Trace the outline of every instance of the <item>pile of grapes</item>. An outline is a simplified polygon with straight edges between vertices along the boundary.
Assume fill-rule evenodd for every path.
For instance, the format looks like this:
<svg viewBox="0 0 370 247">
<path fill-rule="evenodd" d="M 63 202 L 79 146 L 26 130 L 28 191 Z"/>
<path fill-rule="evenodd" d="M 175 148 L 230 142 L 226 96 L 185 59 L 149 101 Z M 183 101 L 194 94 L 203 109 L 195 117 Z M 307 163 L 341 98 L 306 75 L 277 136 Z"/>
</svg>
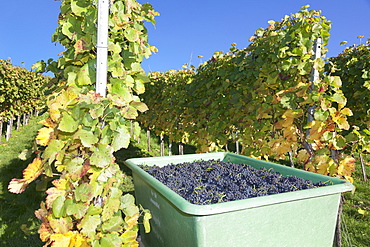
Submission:
<svg viewBox="0 0 370 247">
<path fill-rule="evenodd" d="M 237 164 L 216 160 L 198 160 L 200 161 L 187 162 L 176 164 L 171 164 L 161 167 L 154 165 L 155 166 L 140 165 L 138 166 L 157 179 L 191 203 L 201 205 L 211 204 L 230 201 L 294 191 L 325 186 L 326 184 L 321 182 L 317 183 L 294 176 L 283 176 L 279 173 L 267 168 L 256 169 L 246 164 Z"/>
</svg>

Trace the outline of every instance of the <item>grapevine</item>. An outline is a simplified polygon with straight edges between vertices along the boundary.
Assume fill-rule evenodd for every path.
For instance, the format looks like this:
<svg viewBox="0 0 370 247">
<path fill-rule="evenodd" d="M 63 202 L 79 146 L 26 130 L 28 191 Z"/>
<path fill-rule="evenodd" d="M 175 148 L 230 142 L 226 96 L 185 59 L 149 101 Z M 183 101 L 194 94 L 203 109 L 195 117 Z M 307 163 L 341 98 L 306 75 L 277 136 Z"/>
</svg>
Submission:
<svg viewBox="0 0 370 247">
<path fill-rule="evenodd" d="M 129 178 L 120 169 L 115 161 L 114 152 L 129 145 L 131 136 L 129 131 L 130 121 L 136 118 L 139 113 L 147 110 L 147 106 L 138 98 L 145 90 L 144 84 L 148 79 L 140 65 L 143 58 L 148 56 L 156 49 L 147 43 L 147 32 L 143 21 L 154 22 L 155 12 L 149 3 L 141 5 L 135 1 L 124 1 L 120 0 L 110 1 L 108 81 L 108 91 L 106 99 L 94 91 L 95 82 L 97 1 L 87 0 L 64 0 L 61 5 L 58 26 L 52 40 L 65 46 L 65 51 L 57 61 L 38 62 L 37 71 L 49 70 L 55 72 L 62 86 L 48 100 L 49 117 L 42 121 L 43 126 L 36 137 L 39 148 L 36 152 L 37 156 L 24 171 L 22 179 L 13 179 L 9 185 L 9 191 L 20 194 L 33 181 L 42 175 L 53 178 L 52 185 L 47 191 L 46 201 L 41 203 L 41 208 L 34 213 L 42 222 L 39 232 L 41 240 L 46 242 L 45 246 L 138 246 L 138 225 L 141 218 L 147 232 L 149 227 L 150 212 L 136 205 L 134 197 L 122 190 Z"/>
<path fill-rule="evenodd" d="M 155 128 L 157 132 L 162 131 L 166 134 L 176 137 L 176 141 L 192 140 L 196 143 L 199 152 L 208 151 L 209 144 L 216 143 L 221 147 L 238 132 L 238 140 L 243 144 L 242 154 L 263 159 L 285 160 L 292 156 L 297 166 L 313 172 L 344 178 L 352 181 L 351 174 L 353 172 L 355 159 L 342 151 L 348 146 L 343 133 L 350 128 L 347 118 L 354 114 L 347 105 L 347 100 L 341 88 L 342 84 L 340 77 L 324 72 L 325 60 L 321 58 L 313 59 L 313 45 L 315 39 L 322 38 L 322 56 L 326 54 L 331 22 L 321 15 L 321 11 L 309 10 L 305 5 L 298 13 L 283 17 L 280 22 L 270 21 L 267 28 L 259 28 L 250 39 L 250 46 L 239 50 L 234 43 L 228 52 L 217 52 L 207 61 L 196 69 L 194 74 L 191 69 L 153 75 L 153 81 L 148 90 L 153 93 L 142 96 L 150 109 L 155 108 L 161 110 L 141 115 L 139 121 L 149 128 Z M 313 82 L 309 81 L 312 67 L 319 71 L 320 78 Z M 314 121 L 307 121 L 307 110 L 315 106 Z M 164 95 L 161 90 L 151 90 L 151 86 L 167 90 Z M 171 90 L 179 89 L 177 85 L 181 85 L 180 93 Z M 187 74 L 183 81 L 179 80 L 183 74 Z M 172 128 L 171 123 L 176 119 L 176 125 Z M 161 126 L 170 126 L 170 128 L 161 128 Z M 154 127 L 152 119 L 156 120 Z M 152 99 L 162 98 L 158 101 Z M 332 155 L 335 149 L 337 153 Z"/>
<path fill-rule="evenodd" d="M 51 78 L 47 76 L 43 76 L 35 71 L 29 71 L 23 67 L 15 66 L 8 60 L 0 60 L 0 120 L 4 122 L 10 120 L 10 118 L 33 112 L 37 108 L 39 109 L 45 107 L 46 90 Z"/>
<path fill-rule="evenodd" d="M 332 74 L 341 77 L 343 84 L 342 88 L 344 94 L 349 100 L 347 104 L 353 112 L 353 116 L 349 119 L 349 123 L 352 128 L 350 132 L 346 134 L 346 139 L 352 144 L 351 147 L 353 152 L 366 154 L 370 153 L 370 61 L 370 45 L 368 40 L 365 44 L 357 45 L 353 45 L 344 49 L 344 51 L 337 56 L 330 58 L 330 62 L 327 67 L 327 71 L 332 71 Z"/>
</svg>

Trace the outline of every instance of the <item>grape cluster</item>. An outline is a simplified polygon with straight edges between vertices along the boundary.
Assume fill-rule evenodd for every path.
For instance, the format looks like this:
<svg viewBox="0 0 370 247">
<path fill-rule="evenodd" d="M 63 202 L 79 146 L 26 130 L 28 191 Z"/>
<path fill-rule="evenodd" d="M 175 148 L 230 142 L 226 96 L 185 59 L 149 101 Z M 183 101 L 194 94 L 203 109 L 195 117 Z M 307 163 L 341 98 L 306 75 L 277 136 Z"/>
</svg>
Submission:
<svg viewBox="0 0 370 247">
<path fill-rule="evenodd" d="M 256 169 L 247 164 L 238 164 L 211 159 L 213 160 L 202 160 L 190 162 L 185 162 L 177 164 L 170 164 L 162 167 L 156 166 L 140 165 L 138 166 L 154 177 L 191 203 L 201 205 L 211 204 L 262 196 L 325 186 L 327 184 L 320 182 L 315 184 L 309 180 L 294 176 L 283 176 L 279 173 L 267 168 Z"/>
</svg>

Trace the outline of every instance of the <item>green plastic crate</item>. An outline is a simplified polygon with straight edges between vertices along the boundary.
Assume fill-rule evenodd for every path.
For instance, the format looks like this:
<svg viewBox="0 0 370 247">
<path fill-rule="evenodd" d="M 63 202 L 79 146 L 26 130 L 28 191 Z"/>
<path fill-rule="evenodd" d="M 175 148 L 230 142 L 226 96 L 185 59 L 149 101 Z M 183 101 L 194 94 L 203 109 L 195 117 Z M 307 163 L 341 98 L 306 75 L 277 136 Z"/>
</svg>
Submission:
<svg viewBox="0 0 370 247">
<path fill-rule="evenodd" d="M 289 247 L 296 246 L 321 247 L 332 246 L 333 242 L 340 197 L 342 192 L 353 190 L 353 185 L 346 181 L 301 170 L 226 152 L 219 153 L 194 154 L 186 155 L 129 159 L 124 163 L 133 171 L 133 176 L 137 203 L 150 210 L 152 215 L 151 223 L 151 232 L 146 234 L 141 227 L 140 231 L 142 243 L 146 247 L 236 247 L 285 246 Z M 209 205 L 195 205 L 190 203 L 136 165 L 142 164 L 163 166 L 172 163 L 179 163 L 201 159 L 205 160 L 218 159 L 235 163 L 246 163 L 258 169 L 262 167 L 271 168 L 285 176 L 289 175 L 296 176 L 316 182 L 332 181 L 333 185 L 310 189 L 252 198 Z"/>
</svg>

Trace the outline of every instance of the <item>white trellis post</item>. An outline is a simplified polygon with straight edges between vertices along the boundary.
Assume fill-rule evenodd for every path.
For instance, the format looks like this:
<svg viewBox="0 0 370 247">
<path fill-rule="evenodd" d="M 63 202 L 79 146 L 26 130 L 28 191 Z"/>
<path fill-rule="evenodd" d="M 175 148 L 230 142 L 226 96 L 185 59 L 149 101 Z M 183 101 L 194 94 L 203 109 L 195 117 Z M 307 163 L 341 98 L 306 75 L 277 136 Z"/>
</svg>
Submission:
<svg viewBox="0 0 370 247">
<path fill-rule="evenodd" d="M 107 75 L 107 71 L 108 49 L 108 30 L 109 8 L 109 0 L 98 0 L 98 13 L 97 48 L 97 54 L 96 77 L 96 92 L 100 94 L 101 96 L 106 97 Z"/>
<path fill-rule="evenodd" d="M 109 0 L 98 0 L 98 12 L 97 35 L 97 52 L 96 75 L 96 93 L 99 93 L 102 97 L 106 97 L 107 76 L 108 46 L 108 36 L 109 4 Z M 99 194 L 99 196 L 95 198 L 94 204 L 102 207 L 103 203 L 103 198 Z M 104 126 L 104 122 L 102 122 L 102 127 Z"/>
<path fill-rule="evenodd" d="M 317 38 L 314 43 L 314 59 L 320 58 L 321 56 L 321 50 L 322 40 L 321 38 Z M 311 74 L 311 81 L 310 90 L 311 92 L 314 88 L 314 82 L 319 79 L 319 71 L 314 68 L 313 67 Z M 308 122 L 310 122 L 314 121 L 314 110 L 316 106 L 310 106 L 308 109 Z"/>
<path fill-rule="evenodd" d="M 322 40 L 321 38 L 317 38 L 314 43 L 314 55 L 313 59 L 316 59 L 321 57 L 321 50 Z M 314 82 L 319 79 L 319 71 L 313 67 L 312 69 L 311 76 L 311 81 L 310 90 L 311 92 L 314 88 Z M 308 107 L 307 112 L 308 112 L 307 121 L 310 122 L 314 121 L 314 112 L 316 107 L 315 105 Z M 305 143 L 306 149 L 308 149 L 312 154 L 313 152 L 312 146 L 308 143 L 307 142 Z M 310 130 L 311 129 L 307 129 L 306 131 L 306 135 L 309 136 Z"/>
</svg>

